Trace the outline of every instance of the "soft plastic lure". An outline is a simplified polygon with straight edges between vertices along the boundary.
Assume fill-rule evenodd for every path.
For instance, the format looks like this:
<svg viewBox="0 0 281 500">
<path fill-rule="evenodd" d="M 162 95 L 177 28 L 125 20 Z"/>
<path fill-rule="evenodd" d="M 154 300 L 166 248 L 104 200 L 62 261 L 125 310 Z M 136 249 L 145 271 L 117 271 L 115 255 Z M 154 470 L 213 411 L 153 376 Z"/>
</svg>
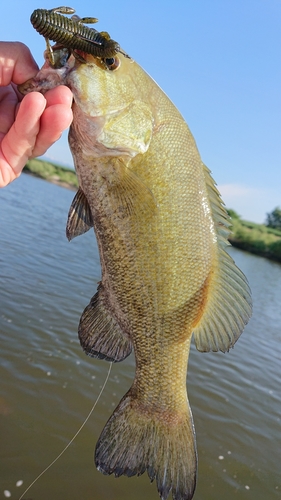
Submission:
<svg viewBox="0 0 281 500">
<path fill-rule="evenodd" d="M 80 50 L 92 55 L 103 59 L 108 58 L 112 58 L 118 52 L 120 52 L 120 46 L 116 41 L 112 40 L 107 32 L 100 32 L 85 25 L 84 23 L 91 24 L 96 23 L 98 19 L 90 17 L 81 18 L 76 15 L 69 18 L 61 14 L 74 14 L 75 10 L 70 7 L 59 7 L 50 10 L 44 9 L 36 9 L 32 14 L 30 19 L 33 26 L 39 33 L 45 37 L 50 58 L 52 64 L 55 65 L 55 61 L 52 49 L 49 42 L 51 40 L 60 44 L 71 51 L 76 50 Z"/>
</svg>

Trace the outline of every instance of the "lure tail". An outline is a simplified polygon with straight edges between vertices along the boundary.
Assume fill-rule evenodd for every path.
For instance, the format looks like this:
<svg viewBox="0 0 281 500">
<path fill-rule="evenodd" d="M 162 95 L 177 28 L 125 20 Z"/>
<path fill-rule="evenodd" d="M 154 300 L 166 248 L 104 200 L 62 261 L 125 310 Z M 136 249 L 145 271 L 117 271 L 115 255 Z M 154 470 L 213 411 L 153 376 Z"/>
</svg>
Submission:
<svg viewBox="0 0 281 500">
<path fill-rule="evenodd" d="M 156 480 L 158 490 L 161 500 L 166 500 L 171 492 L 174 500 L 191 500 L 195 491 L 197 461 L 194 426 L 189 406 L 186 407 L 186 412 L 178 418 L 171 415 L 154 414 L 149 411 L 145 411 L 134 396 L 133 387 L 123 398 L 103 430 L 96 447 L 95 462 L 99 471 L 105 474 L 110 474 L 114 473 L 116 477 L 123 475 L 131 476 L 140 475 L 147 471 L 151 481 Z"/>
</svg>

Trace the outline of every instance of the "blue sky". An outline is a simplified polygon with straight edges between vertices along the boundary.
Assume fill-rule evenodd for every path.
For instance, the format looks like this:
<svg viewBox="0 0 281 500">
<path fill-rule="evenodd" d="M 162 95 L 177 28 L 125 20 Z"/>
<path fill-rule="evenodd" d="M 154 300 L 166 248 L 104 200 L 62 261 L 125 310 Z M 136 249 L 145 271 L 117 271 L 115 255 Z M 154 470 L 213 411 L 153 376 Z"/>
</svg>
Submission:
<svg viewBox="0 0 281 500">
<path fill-rule="evenodd" d="M 100 2 L 69 0 L 63 3 L 75 8 L 78 15 L 98 17 L 97 29 L 107 31 L 158 83 L 179 109 L 192 131 L 203 160 L 211 170 L 227 207 L 233 208 L 246 219 L 262 223 L 267 213 L 281 203 L 281 13 L 281 0 L 176 0 L 172 2 L 163 0 L 107 0 Z M 18 1 L 12 0 L 1 5 L 1 40 L 20 40 L 29 46 L 38 64 L 43 64 L 44 39 L 36 33 L 29 21 L 30 15 L 35 8 L 54 8 L 60 3 L 47 0 L 41 3 L 32 0 Z M 49 151 L 47 156 L 58 162 L 73 165 L 67 142 L 67 133 Z"/>
</svg>

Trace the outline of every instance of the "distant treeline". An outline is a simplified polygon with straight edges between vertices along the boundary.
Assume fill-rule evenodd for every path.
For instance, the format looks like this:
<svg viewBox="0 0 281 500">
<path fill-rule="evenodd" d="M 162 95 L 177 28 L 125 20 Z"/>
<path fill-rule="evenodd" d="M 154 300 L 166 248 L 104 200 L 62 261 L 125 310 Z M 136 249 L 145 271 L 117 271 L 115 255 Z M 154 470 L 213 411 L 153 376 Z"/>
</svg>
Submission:
<svg viewBox="0 0 281 500">
<path fill-rule="evenodd" d="M 281 230 L 270 228 L 263 224 L 258 224 L 240 219 L 240 216 L 233 210 L 228 208 L 228 212 L 231 217 L 232 225 L 232 232 L 229 239 L 232 245 L 246 251 L 272 259 L 281 262 Z M 75 171 L 43 160 L 34 159 L 29 161 L 23 171 L 30 174 L 71 189 L 78 189 L 78 182 Z"/>
</svg>

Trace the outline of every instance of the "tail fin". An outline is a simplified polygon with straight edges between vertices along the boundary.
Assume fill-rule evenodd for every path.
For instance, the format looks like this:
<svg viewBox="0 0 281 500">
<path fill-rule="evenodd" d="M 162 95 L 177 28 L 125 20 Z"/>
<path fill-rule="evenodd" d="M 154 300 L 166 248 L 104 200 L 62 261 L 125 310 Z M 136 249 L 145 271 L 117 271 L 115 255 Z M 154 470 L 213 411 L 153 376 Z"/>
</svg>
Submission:
<svg viewBox="0 0 281 500">
<path fill-rule="evenodd" d="M 186 407 L 186 413 L 178 418 L 171 415 L 152 414 L 148 411 L 142 411 L 137 399 L 132 398 L 132 388 L 123 398 L 104 428 L 96 446 L 95 461 L 98 470 L 105 474 L 113 474 L 117 477 L 124 475 L 130 476 L 143 474 L 146 469 L 151 481 L 156 480 L 158 490 L 161 500 L 166 500 L 171 490 L 174 500 L 191 500 L 195 491 L 196 479 L 197 459 L 194 427 L 191 412 L 189 406 Z"/>
</svg>

